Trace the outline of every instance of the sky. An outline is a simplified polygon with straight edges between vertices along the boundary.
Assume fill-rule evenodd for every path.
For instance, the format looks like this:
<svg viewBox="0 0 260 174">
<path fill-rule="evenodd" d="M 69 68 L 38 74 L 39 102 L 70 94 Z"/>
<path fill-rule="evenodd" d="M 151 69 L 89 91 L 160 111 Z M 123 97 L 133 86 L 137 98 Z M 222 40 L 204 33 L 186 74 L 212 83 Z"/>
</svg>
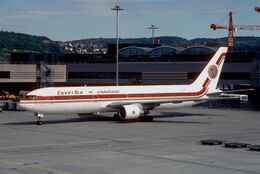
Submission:
<svg viewBox="0 0 260 174">
<path fill-rule="evenodd" d="M 146 28 L 153 24 L 160 28 L 154 32 L 156 36 L 177 36 L 189 39 L 208 37 L 207 38 L 227 37 L 227 31 L 223 30 L 214 31 L 209 28 L 210 24 L 214 23 L 224 25 L 228 25 L 228 11 L 234 11 L 234 24 L 239 25 L 260 25 L 260 13 L 254 12 L 254 7 L 260 6 L 260 0 L 122 0 L 116 1 L 112 0 L 0 0 L 0 31 L 10 31 L 48 37 L 53 40 L 60 41 L 67 41 L 90 38 L 115 38 L 116 12 L 111 10 L 118 1 L 124 10 L 119 12 L 120 23 L 119 28 L 120 38 L 128 38 L 151 37 L 151 31 Z M 237 36 L 256 36 L 260 37 L 260 31 L 241 31 L 234 34 Z"/>
</svg>

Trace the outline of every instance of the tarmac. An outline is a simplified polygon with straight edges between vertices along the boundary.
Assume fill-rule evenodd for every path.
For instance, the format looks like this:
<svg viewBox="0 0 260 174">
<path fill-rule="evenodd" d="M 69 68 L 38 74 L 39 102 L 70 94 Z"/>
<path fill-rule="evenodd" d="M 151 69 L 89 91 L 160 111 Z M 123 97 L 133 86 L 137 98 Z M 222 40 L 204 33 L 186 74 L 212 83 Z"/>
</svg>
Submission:
<svg viewBox="0 0 260 174">
<path fill-rule="evenodd" d="M 224 145 L 209 146 L 200 144 L 200 140 L 207 139 L 216 139 L 231 142 L 237 142 L 255 144 L 260 144 L 260 116 L 259 112 L 235 110 L 196 108 L 191 108 L 172 111 L 151 112 L 155 117 L 154 122 L 138 122 L 134 121 L 122 122 L 115 121 L 111 118 L 112 114 L 106 113 L 99 115 L 90 115 L 83 119 L 76 116 L 78 115 L 52 115 L 44 117 L 44 123 L 41 127 L 35 124 L 35 119 L 32 113 L 26 112 L 4 111 L 0 113 L 0 174 L 7 174 L 117 174 L 205 174 L 260 174 L 260 152 L 254 151 L 249 151 L 248 148 L 225 148 Z"/>
</svg>

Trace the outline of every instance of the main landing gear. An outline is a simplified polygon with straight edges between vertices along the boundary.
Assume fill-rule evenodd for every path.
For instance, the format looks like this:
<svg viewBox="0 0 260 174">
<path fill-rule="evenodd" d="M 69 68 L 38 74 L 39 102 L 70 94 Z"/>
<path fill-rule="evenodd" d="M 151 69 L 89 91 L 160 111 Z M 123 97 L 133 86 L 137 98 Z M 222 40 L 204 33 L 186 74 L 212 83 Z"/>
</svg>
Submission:
<svg viewBox="0 0 260 174">
<path fill-rule="evenodd" d="M 115 121 L 122 121 L 122 119 L 119 115 L 119 113 L 116 113 L 116 115 L 115 113 L 113 117 Z"/>
<path fill-rule="evenodd" d="M 38 125 L 42 125 L 43 123 L 44 122 L 40 120 L 43 118 L 43 114 L 37 113 L 34 114 L 34 115 L 36 118 L 37 119 L 36 124 Z"/>
<path fill-rule="evenodd" d="M 152 122 L 153 121 L 153 117 L 152 116 L 148 116 L 148 114 L 151 112 L 149 110 L 145 110 L 144 113 L 144 115 L 139 118 L 140 121 L 145 122 Z"/>
</svg>

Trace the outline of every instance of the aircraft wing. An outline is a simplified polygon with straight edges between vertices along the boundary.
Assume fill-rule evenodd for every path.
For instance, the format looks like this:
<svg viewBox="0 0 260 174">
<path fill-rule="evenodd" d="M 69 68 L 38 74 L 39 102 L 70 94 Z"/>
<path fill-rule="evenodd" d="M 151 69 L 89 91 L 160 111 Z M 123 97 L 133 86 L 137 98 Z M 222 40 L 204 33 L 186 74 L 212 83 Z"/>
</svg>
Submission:
<svg viewBox="0 0 260 174">
<path fill-rule="evenodd" d="M 248 101 L 248 97 L 247 95 L 237 94 L 232 94 L 235 93 L 240 92 L 251 91 L 255 89 L 241 89 L 239 90 L 231 90 L 227 91 L 217 90 L 215 92 L 211 93 L 207 93 L 205 98 L 199 98 L 179 99 L 167 99 L 158 101 L 154 100 L 144 100 L 130 101 L 114 102 L 108 105 L 107 106 L 107 107 L 111 107 L 117 109 L 121 107 L 121 106 L 135 104 L 139 104 L 146 107 L 147 108 L 152 108 L 160 105 L 161 104 L 170 103 L 175 104 L 179 104 L 185 102 L 193 101 L 194 102 L 200 102 L 216 100 L 239 100 L 242 102 L 246 102 Z"/>
<path fill-rule="evenodd" d="M 211 93 L 208 93 L 207 96 L 214 96 L 224 94 L 238 93 L 239 92 L 252 91 L 256 89 L 240 89 L 238 90 L 231 90 L 225 91 L 219 90 L 215 92 Z"/>
<path fill-rule="evenodd" d="M 248 101 L 248 97 L 247 95 L 233 94 L 221 94 L 221 95 L 214 97 L 199 98 L 187 99 L 178 99 L 162 100 L 158 101 L 150 100 L 152 101 L 147 100 L 143 101 L 137 100 L 139 101 L 130 101 L 114 102 L 108 105 L 107 106 L 107 107 L 111 107 L 117 109 L 125 105 L 138 104 L 145 106 L 147 108 L 152 108 L 160 105 L 161 104 L 169 103 L 176 104 L 177 104 L 190 101 L 197 102 L 201 102 L 213 100 L 232 100 L 237 99 L 245 102 Z"/>
<path fill-rule="evenodd" d="M 233 94 L 235 93 L 248 91 L 252 91 L 255 89 L 241 89 L 239 90 L 231 90 L 227 91 L 217 90 L 216 92 L 205 94 L 210 98 L 214 98 L 212 99 L 216 98 L 216 100 L 223 99 L 227 100 L 232 99 L 238 99 L 242 102 L 247 102 L 248 100 L 248 95 L 238 94 Z"/>
</svg>

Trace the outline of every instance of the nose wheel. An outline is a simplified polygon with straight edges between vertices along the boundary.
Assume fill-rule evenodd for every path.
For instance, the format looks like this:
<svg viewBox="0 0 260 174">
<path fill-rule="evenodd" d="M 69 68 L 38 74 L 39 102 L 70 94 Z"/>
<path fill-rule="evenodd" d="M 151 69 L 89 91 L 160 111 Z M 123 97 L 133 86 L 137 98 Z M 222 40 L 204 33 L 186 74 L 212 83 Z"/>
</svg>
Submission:
<svg viewBox="0 0 260 174">
<path fill-rule="evenodd" d="M 42 125 L 43 123 L 44 122 L 39 120 L 37 121 L 36 122 L 37 125 Z"/>
<path fill-rule="evenodd" d="M 43 114 L 36 113 L 34 114 L 37 120 L 36 123 L 36 125 L 42 125 L 43 123 L 43 121 L 41 119 L 43 118 Z"/>
</svg>

